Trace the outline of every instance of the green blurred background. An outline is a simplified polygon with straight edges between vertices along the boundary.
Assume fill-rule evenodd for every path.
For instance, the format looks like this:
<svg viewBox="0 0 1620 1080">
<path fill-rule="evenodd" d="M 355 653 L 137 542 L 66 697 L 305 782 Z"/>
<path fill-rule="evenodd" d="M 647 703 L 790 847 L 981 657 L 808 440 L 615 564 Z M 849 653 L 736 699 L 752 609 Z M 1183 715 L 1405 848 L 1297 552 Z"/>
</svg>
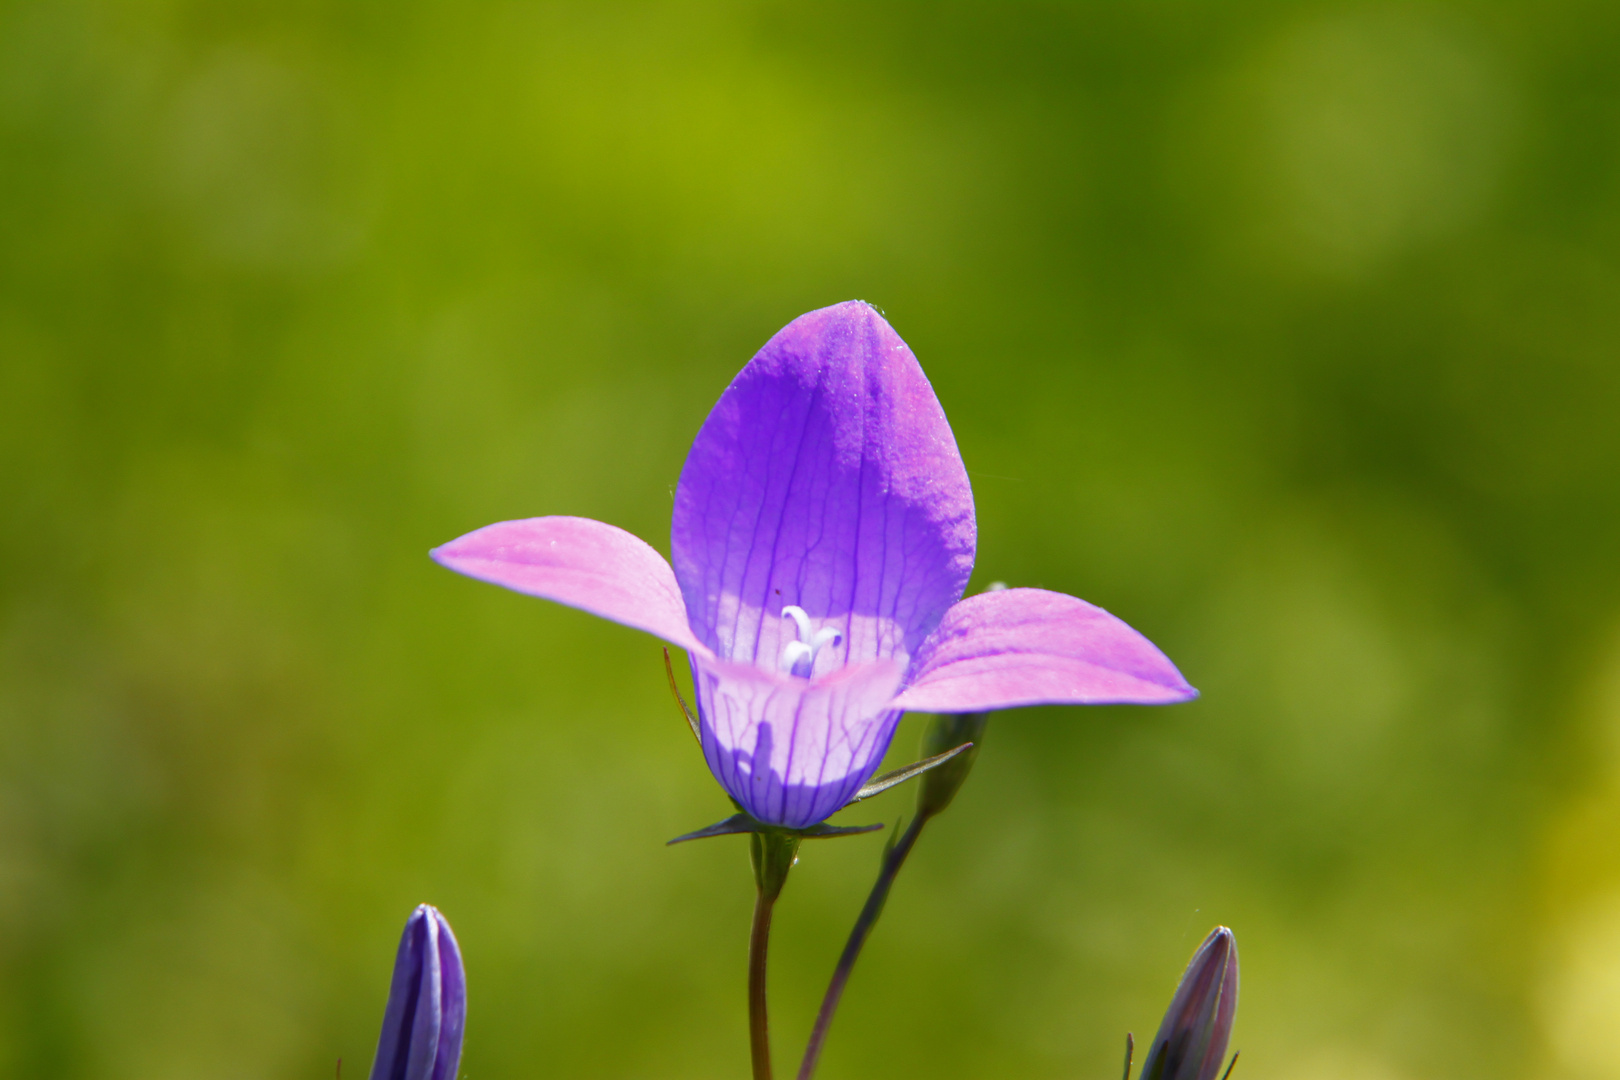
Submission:
<svg viewBox="0 0 1620 1080">
<path fill-rule="evenodd" d="M 533 4 L 393 0 L 0 2 L 0 1076 L 22 1078 L 318 1078 L 368 1069 L 398 931 L 415 902 L 441 905 L 464 943 L 472 992 L 467 1077 L 710 1078 L 745 1074 L 743 962 L 751 884 L 741 837 L 665 849 L 662 841 L 729 812 L 667 697 L 657 644 L 646 636 L 443 572 L 425 550 L 494 520 L 566 512 L 612 521 L 666 549 L 671 493 L 688 443 L 725 382 L 776 329 L 805 310 L 857 296 L 882 307 L 932 376 L 975 482 L 981 537 L 977 578 L 1063 589 L 1104 605 L 1158 641 L 1205 696 L 1174 709 L 1035 709 L 996 717 L 970 787 L 923 841 L 857 974 L 823 1066 L 824 1077 L 1116 1077 L 1124 1031 L 1151 1032 L 1193 946 L 1217 921 L 1236 928 L 1245 967 L 1238 1080 L 1620 1078 L 1620 6 L 1574 0 L 1376 5 L 1266 2 Z M 780 1069 L 787 1072 L 883 843 L 868 837 L 809 846 L 780 906 L 773 983 Z M 904 789 L 841 820 L 895 820 L 913 797 Z M 910 758 L 921 728 L 910 718 L 892 756 Z"/>
</svg>

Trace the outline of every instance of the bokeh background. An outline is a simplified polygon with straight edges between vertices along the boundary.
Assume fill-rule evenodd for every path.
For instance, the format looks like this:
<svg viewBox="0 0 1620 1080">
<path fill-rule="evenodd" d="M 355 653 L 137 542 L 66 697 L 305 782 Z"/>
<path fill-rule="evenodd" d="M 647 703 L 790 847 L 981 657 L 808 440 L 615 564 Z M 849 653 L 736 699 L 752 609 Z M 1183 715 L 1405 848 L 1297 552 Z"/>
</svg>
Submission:
<svg viewBox="0 0 1620 1080">
<path fill-rule="evenodd" d="M 461 935 L 472 989 L 466 1077 L 711 1078 L 745 1074 L 743 966 L 751 885 L 742 838 L 665 849 L 663 841 L 728 813 L 667 696 L 657 644 L 645 636 L 436 569 L 425 550 L 488 521 L 561 512 L 604 518 L 666 548 L 672 489 L 690 439 L 726 381 L 776 329 L 805 310 L 857 296 L 880 306 L 921 358 L 952 420 L 977 490 L 981 542 L 975 589 L 996 579 L 1075 592 L 1118 613 L 1162 645 L 1205 696 L 1176 709 L 1034 709 L 996 717 L 971 785 L 920 845 L 845 999 L 824 1077 L 1116 1077 L 1124 1031 L 1151 1032 L 1190 951 L 1216 922 L 1236 928 L 1245 965 L 1238 1080 L 1598 1080 L 1620 1076 L 1620 7 L 1597 0 L 1387 4 L 1150 0 L 1079 3 L 453 3 L 446 0 L 7 0 L 0 4 L 0 1077 L 171 1080 L 359 1076 L 368 1068 L 399 927 L 417 901 L 438 903 Z M 780 907 L 773 977 L 779 1068 L 789 1069 L 883 842 L 869 836 L 808 846 Z M 843 819 L 891 821 L 910 810 L 904 789 Z M 922 721 L 908 718 L 892 757 L 910 759 Z"/>
</svg>

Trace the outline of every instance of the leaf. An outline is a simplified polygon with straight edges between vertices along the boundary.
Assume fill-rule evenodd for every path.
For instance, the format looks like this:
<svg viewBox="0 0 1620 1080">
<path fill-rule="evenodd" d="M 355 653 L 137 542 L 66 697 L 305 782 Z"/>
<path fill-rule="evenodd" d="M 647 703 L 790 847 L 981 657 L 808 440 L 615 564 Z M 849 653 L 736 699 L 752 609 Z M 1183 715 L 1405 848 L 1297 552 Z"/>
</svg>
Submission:
<svg viewBox="0 0 1620 1080">
<path fill-rule="evenodd" d="M 910 765 L 875 778 L 862 787 L 850 801 L 851 804 L 876 795 L 942 764 L 971 747 L 973 743 L 969 742 L 957 746 L 943 753 L 921 760 Z"/>
</svg>

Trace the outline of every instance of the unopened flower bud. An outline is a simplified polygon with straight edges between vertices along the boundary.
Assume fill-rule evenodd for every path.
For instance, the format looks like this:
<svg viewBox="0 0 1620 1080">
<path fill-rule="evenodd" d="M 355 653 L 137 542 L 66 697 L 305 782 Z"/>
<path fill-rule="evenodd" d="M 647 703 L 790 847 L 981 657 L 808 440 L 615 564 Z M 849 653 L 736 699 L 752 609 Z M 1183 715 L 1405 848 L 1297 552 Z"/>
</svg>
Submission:
<svg viewBox="0 0 1620 1080">
<path fill-rule="evenodd" d="M 1223 1063 L 1235 1017 L 1239 984 L 1238 958 L 1232 931 L 1218 926 L 1204 941 L 1188 965 L 1147 1056 L 1138 1080 L 1215 1080 Z"/>
<path fill-rule="evenodd" d="M 936 815 L 946 809 L 971 772 L 989 717 L 988 713 L 936 715 L 924 736 L 921 752 L 924 758 L 933 757 L 968 742 L 973 745 L 923 775 L 918 797 L 918 814 L 925 817 Z"/>
<path fill-rule="evenodd" d="M 450 927 L 435 907 L 420 904 L 408 921 L 399 947 L 371 1080 L 455 1080 L 461 1055 L 466 1006 L 465 980 L 460 952 Z"/>
</svg>

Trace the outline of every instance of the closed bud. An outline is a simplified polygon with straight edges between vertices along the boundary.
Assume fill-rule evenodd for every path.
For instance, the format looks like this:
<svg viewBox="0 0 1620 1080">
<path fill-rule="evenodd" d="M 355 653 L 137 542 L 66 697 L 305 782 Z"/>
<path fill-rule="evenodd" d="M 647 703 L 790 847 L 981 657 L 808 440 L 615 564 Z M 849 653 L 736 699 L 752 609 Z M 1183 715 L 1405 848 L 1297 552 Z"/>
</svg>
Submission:
<svg viewBox="0 0 1620 1080">
<path fill-rule="evenodd" d="M 460 953 L 449 924 L 434 907 L 420 904 L 408 921 L 399 947 L 371 1080 L 455 1080 L 460 1061 L 466 1009 L 465 979 Z"/>
<path fill-rule="evenodd" d="M 1138 1080 L 1215 1080 L 1224 1059 L 1235 1017 L 1239 984 L 1239 968 L 1234 936 L 1228 928 L 1218 926 L 1205 940 L 1188 965 L 1144 1063 Z"/>
<path fill-rule="evenodd" d="M 921 751 L 924 758 L 932 757 L 967 743 L 973 743 L 969 748 L 923 774 L 918 797 L 918 815 L 930 818 L 946 809 L 971 772 L 989 717 L 988 713 L 937 715 L 925 734 Z"/>
</svg>

